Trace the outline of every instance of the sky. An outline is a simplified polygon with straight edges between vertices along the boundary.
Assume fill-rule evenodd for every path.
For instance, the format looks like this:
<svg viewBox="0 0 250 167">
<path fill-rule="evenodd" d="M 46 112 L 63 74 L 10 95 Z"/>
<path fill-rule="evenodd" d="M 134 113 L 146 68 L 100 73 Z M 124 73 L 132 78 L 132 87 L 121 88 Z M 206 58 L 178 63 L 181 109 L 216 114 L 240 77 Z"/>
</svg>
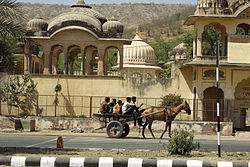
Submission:
<svg viewBox="0 0 250 167">
<path fill-rule="evenodd" d="M 197 0 L 85 0 L 85 3 L 88 4 L 108 4 L 117 3 L 115 4 L 124 3 L 148 3 L 165 4 L 195 4 Z M 17 2 L 32 3 L 49 4 L 58 4 L 69 5 L 76 4 L 77 0 L 17 0 Z"/>
</svg>

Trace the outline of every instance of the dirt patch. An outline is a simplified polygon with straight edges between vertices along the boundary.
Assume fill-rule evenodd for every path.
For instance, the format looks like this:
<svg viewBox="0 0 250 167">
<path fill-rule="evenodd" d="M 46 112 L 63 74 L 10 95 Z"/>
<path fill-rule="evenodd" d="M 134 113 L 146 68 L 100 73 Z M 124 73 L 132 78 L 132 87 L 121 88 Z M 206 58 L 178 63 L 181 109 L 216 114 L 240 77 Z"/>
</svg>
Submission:
<svg viewBox="0 0 250 167">
<path fill-rule="evenodd" d="M 249 162 L 250 160 L 250 153 L 233 153 L 229 152 L 225 153 L 223 151 L 221 159 L 217 157 L 219 156 L 215 153 L 205 152 L 201 152 L 195 151 L 188 155 L 180 156 L 182 155 L 169 155 L 167 151 L 146 151 L 124 150 L 92 150 L 82 149 L 80 150 L 53 150 L 43 151 L 39 152 L 26 154 L 27 153 L 16 153 L 10 152 L 0 153 L 0 156 L 27 156 L 25 157 L 33 156 L 40 157 L 45 156 L 54 157 L 52 156 L 59 157 L 96 157 L 94 158 L 103 157 L 125 158 L 133 158 L 154 159 L 170 159 L 177 160 L 175 159 L 184 160 L 192 160 L 213 161 L 211 162 L 220 161 L 230 161 L 237 162 L 242 161 Z"/>
</svg>

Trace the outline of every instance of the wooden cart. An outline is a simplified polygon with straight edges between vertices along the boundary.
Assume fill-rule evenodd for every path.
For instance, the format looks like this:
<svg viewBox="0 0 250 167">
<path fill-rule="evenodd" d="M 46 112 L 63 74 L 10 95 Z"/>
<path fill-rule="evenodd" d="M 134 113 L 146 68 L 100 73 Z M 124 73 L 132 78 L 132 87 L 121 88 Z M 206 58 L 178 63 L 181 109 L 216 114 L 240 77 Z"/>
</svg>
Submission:
<svg viewBox="0 0 250 167">
<path fill-rule="evenodd" d="M 99 113 L 94 114 L 94 116 L 98 118 L 99 118 L 100 121 L 105 123 L 104 127 L 101 128 L 106 128 L 106 131 L 109 137 L 114 138 L 123 138 L 127 136 L 129 134 L 130 128 L 127 122 L 132 121 L 133 119 L 133 115 L 123 115 L 112 113 L 107 113 L 103 114 Z"/>
</svg>

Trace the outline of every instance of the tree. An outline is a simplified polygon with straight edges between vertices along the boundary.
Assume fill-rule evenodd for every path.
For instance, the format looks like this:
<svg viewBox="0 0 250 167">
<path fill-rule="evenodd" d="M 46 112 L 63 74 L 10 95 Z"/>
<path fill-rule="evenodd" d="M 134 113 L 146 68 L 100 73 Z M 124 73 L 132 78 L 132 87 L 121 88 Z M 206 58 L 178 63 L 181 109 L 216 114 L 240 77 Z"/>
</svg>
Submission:
<svg viewBox="0 0 250 167">
<path fill-rule="evenodd" d="M 8 69 L 13 69 L 13 60 L 17 60 L 13 56 L 11 52 L 16 43 L 18 39 L 24 39 L 25 34 L 25 30 L 24 26 L 21 21 L 22 17 L 21 11 L 18 9 L 20 9 L 20 5 L 13 0 L 0 0 L 0 64 L 2 68 L 9 67 Z"/>
<path fill-rule="evenodd" d="M 60 85 L 58 82 L 54 89 L 55 93 L 56 93 L 55 96 L 54 102 L 55 106 L 55 118 L 57 114 L 56 115 L 57 111 L 57 107 L 59 103 L 58 94 L 62 89 L 61 83 Z M 59 79 L 58 77 L 58 81 L 59 83 Z"/>
<path fill-rule="evenodd" d="M 15 0 L 0 0 L 0 39 L 11 38 L 17 39 L 19 38 L 23 38 L 25 34 L 25 30 L 23 25 L 21 21 L 22 15 L 21 11 L 20 10 L 20 5 L 18 2 L 17 4 Z"/>
<path fill-rule="evenodd" d="M 165 62 L 169 61 L 171 55 L 169 55 L 169 53 L 174 47 L 180 43 L 181 43 L 180 39 L 172 40 L 171 40 L 167 42 L 165 42 L 165 41 L 161 39 L 162 40 L 157 40 L 153 42 L 149 43 L 153 48 L 155 52 L 156 58 L 156 64 L 161 61 Z"/>
<path fill-rule="evenodd" d="M 108 51 L 108 71 L 110 71 L 113 69 L 111 68 L 117 65 L 118 55 L 119 57 L 118 52 L 118 50 L 114 48 L 110 49 Z"/>
<path fill-rule="evenodd" d="M 216 54 L 216 41 L 219 40 L 220 42 L 220 46 L 221 44 L 221 32 L 218 30 L 213 26 L 207 26 L 207 28 L 206 26 L 202 35 L 202 49 L 203 55 L 210 55 L 215 56 Z"/>
<path fill-rule="evenodd" d="M 2 98 L 2 102 L 7 102 L 9 115 L 11 115 L 12 107 L 15 107 L 22 110 L 23 111 L 21 115 L 26 116 L 30 115 L 30 111 L 36 106 L 37 102 L 35 96 L 36 98 L 36 88 L 37 84 L 33 82 L 33 81 L 30 76 L 31 75 L 25 74 L 27 75 L 18 76 L 14 76 L 10 77 L 8 81 L 5 81 L 1 83 L 0 87 L 0 91 Z"/>
<path fill-rule="evenodd" d="M 187 47 L 186 56 L 188 60 L 192 60 L 193 54 L 193 43 L 194 33 L 193 31 L 189 31 L 189 32 L 184 33 L 183 37 L 183 41 L 185 45 L 186 49 Z"/>
</svg>

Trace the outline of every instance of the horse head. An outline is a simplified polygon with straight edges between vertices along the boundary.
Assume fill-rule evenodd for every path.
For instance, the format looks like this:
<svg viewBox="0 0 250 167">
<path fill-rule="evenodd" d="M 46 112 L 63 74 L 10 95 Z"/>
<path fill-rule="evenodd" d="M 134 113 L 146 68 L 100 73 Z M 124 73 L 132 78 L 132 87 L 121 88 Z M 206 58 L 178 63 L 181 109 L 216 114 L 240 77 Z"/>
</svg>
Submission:
<svg viewBox="0 0 250 167">
<path fill-rule="evenodd" d="M 185 100 L 184 105 L 183 109 L 187 112 L 186 113 L 189 115 L 191 115 L 191 110 L 189 105 Z"/>
</svg>

